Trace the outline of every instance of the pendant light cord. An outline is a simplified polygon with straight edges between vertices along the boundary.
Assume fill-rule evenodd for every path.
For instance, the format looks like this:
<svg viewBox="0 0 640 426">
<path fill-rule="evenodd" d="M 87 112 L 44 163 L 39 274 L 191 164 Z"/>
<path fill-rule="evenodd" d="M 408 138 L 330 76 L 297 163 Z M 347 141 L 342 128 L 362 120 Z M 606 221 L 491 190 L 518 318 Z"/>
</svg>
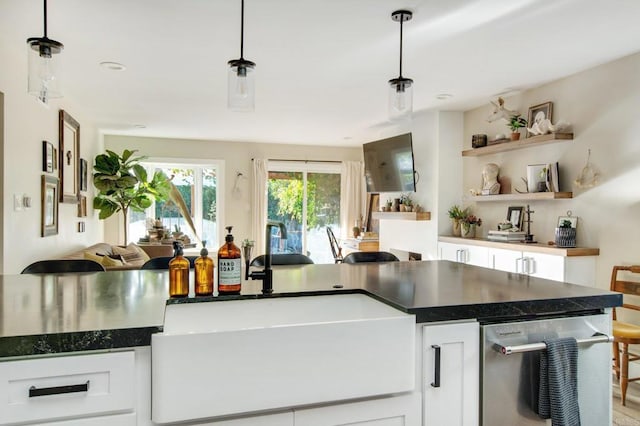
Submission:
<svg viewBox="0 0 640 426">
<path fill-rule="evenodd" d="M 243 54 L 244 31 L 244 0 L 241 0 L 241 52 L 240 59 L 242 60 L 244 59 Z"/>
<path fill-rule="evenodd" d="M 47 0 L 44 0 L 44 37 L 46 40 L 47 36 Z"/>
<path fill-rule="evenodd" d="M 402 60 L 403 40 L 403 27 L 404 15 L 401 15 L 400 22 L 400 46 L 399 75 L 400 79 L 402 79 Z"/>
</svg>

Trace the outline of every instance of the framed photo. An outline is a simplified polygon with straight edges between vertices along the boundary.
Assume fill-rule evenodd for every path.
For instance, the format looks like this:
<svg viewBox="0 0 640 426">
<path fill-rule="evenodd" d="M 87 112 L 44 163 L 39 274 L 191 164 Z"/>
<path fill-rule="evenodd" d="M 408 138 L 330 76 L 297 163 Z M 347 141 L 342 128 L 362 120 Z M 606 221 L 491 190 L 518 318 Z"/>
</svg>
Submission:
<svg viewBox="0 0 640 426">
<path fill-rule="evenodd" d="M 78 217 L 86 217 L 87 215 L 87 198 L 88 197 L 80 195 L 82 196 L 79 196 L 78 209 Z"/>
<path fill-rule="evenodd" d="M 78 221 L 78 225 L 77 232 L 81 233 L 84 232 L 85 232 L 85 222 L 83 221 L 79 222 Z"/>
<path fill-rule="evenodd" d="M 88 173 L 88 164 L 86 160 L 84 159 L 80 159 L 80 191 L 87 191 Z"/>
<path fill-rule="evenodd" d="M 43 159 L 42 170 L 43 172 L 52 173 L 54 169 L 54 148 L 51 143 L 46 141 L 42 141 L 43 153 Z"/>
<path fill-rule="evenodd" d="M 534 123 L 539 122 L 545 119 L 552 120 L 553 104 L 552 102 L 547 102 L 541 104 L 530 107 L 528 111 L 528 127 L 531 127 Z M 528 130 L 526 137 L 530 137 L 534 136 Z"/>
<path fill-rule="evenodd" d="M 42 175 L 41 188 L 41 236 L 44 237 L 58 234 L 58 207 L 59 191 L 58 178 L 47 175 Z"/>
<path fill-rule="evenodd" d="M 558 219 L 557 227 L 560 227 L 564 221 L 568 221 L 571 222 L 571 228 L 577 228 L 578 218 L 579 217 L 569 216 L 560 216 Z"/>
<path fill-rule="evenodd" d="M 365 227 L 365 231 L 370 232 L 379 232 L 379 220 L 373 218 L 373 212 L 379 211 L 379 193 L 367 193 L 367 206 L 365 222 L 363 225 Z"/>
<path fill-rule="evenodd" d="M 79 123 L 64 110 L 59 110 L 59 149 L 60 153 L 59 158 L 59 169 L 58 173 L 59 177 L 60 189 L 59 200 L 63 203 L 78 203 L 79 187 L 79 175 L 80 127 Z"/>
<path fill-rule="evenodd" d="M 522 229 L 523 220 L 524 214 L 524 207 L 520 206 L 514 207 L 516 206 L 510 206 L 508 208 L 507 219 L 506 217 L 507 222 L 511 223 L 513 227 L 517 228 L 520 232 Z"/>
<path fill-rule="evenodd" d="M 532 165 L 527 165 L 527 189 L 529 193 L 542 192 L 548 192 L 547 183 L 547 174 L 548 164 L 534 164 Z"/>
<path fill-rule="evenodd" d="M 53 151 L 53 170 L 58 170 L 59 157 L 58 156 L 58 151 L 54 146 Z"/>
</svg>

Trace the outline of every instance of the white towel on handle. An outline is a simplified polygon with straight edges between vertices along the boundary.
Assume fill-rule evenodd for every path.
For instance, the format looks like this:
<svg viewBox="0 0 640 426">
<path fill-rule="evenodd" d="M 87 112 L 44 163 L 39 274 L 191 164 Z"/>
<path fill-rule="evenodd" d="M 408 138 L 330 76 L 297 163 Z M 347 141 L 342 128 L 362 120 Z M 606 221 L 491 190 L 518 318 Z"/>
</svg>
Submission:
<svg viewBox="0 0 640 426">
<path fill-rule="evenodd" d="M 540 380 L 538 410 L 539 417 L 552 419 L 552 426 L 581 426 L 578 399 L 577 374 L 578 350 L 576 338 L 557 338 L 544 341 L 548 349 L 542 352 L 540 358 Z"/>
</svg>

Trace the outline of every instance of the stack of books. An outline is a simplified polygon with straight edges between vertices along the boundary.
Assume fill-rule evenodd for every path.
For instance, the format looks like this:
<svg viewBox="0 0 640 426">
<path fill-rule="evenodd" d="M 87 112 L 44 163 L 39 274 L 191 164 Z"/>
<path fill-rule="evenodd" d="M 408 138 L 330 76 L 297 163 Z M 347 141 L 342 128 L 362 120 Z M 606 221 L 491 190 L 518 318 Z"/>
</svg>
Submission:
<svg viewBox="0 0 640 426">
<path fill-rule="evenodd" d="M 515 242 L 524 241 L 526 233 L 522 231 L 513 231 L 503 230 L 505 231 L 497 230 L 489 230 L 488 235 L 488 240 L 492 241 Z"/>
</svg>

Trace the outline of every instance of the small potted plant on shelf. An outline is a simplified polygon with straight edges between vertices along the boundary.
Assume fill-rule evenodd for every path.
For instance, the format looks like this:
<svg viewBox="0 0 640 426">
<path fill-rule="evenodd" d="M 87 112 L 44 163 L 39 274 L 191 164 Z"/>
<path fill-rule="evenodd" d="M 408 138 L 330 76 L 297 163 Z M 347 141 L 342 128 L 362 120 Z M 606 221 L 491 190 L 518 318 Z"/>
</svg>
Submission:
<svg viewBox="0 0 640 426">
<path fill-rule="evenodd" d="M 576 228 L 573 228 L 570 220 L 563 220 L 555 231 L 555 242 L 557 247 L 568 248 L 576 247 Z"/>
<path fill-rule="evenodd" d="M 469 213 L 468 208 L 462 209 L 457 205 L 453 205 L 448 211 L 448 216 L 452 219 L 453 233 L 452 231 L 453 236 L 461 236 L 461 220 L 467 217 Z"/>
<path fill-rule="evenodd" d="M 401 211 L 410 212 L 414 211 L 413 210 L 413 202 L 409 194 L 403 194 L 402 193 L 400 203 L 401 201 Z"/>
<path fill-rule="evenodd" d="M 461 220 L 461 237 L 466 238 L 475 238 L 476 228 L 482 225 L 482 220 L 474 215 L 470 214 Z"/>
<path fill-rule="evenodd" d="M 511 141 L 519 140 L 520 136 L 519 129 L 527 126 L 527 121 L 519 114 L 513 114 L 509 119 L 508 124 L 509 129 L 510 127 L 511 133 Z"/>
</svg>

